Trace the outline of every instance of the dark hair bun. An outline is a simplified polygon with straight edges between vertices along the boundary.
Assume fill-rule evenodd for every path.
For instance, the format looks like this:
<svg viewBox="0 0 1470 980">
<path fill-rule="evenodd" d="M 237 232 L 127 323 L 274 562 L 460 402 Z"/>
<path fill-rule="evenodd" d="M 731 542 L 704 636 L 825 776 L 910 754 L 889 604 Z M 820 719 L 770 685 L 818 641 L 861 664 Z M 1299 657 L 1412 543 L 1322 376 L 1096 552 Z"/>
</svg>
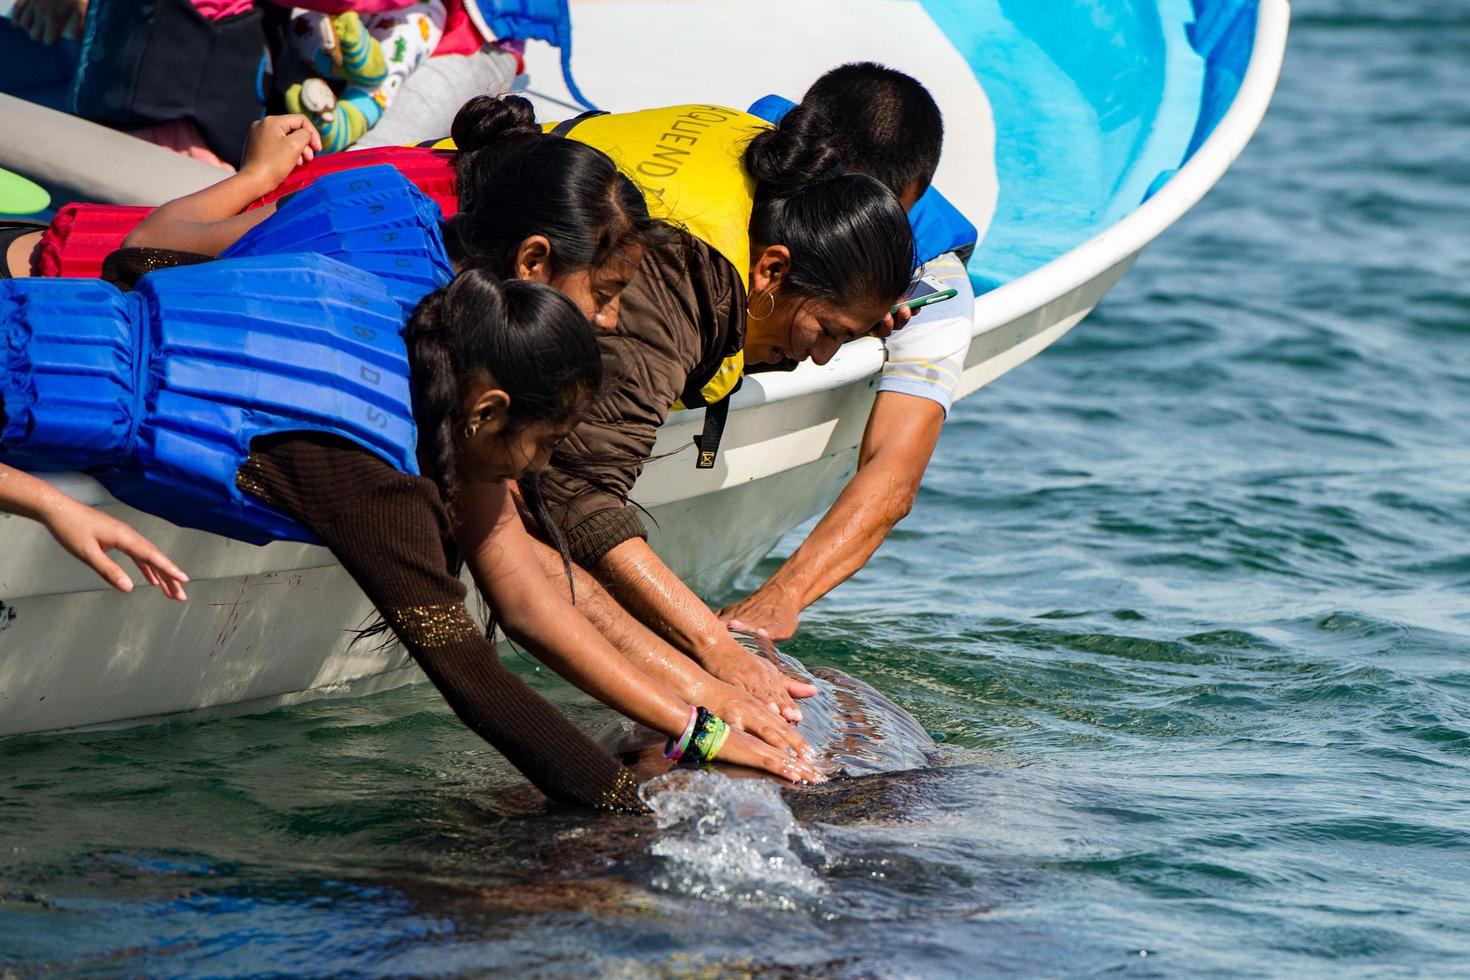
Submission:
<svg viewBox="0 0 1470 980">
<path fill-rule="evenodd" d="M 753 138 L 744 151 L 743 162 L 747 171 L 756 182 L 758 196 L 768 198 L 784 197 L 800 192 L 840 164 L 842 156 L 836 136 L 822 117 L 807 107 L 797 106 L 788 113 L 776 128 L 764 131 Z"/>
<path fill-rule="evenodd" d="M 523 97 L 481 95 L 468 100 L 458 111 L 452 124 L 451 135 L 457 148 L 463 152 L 473 152 L 505 139 L 535 135 L 539 135 L 541 131 L 535 120 L 535 111 L 531 103 Z"/>
</svg>

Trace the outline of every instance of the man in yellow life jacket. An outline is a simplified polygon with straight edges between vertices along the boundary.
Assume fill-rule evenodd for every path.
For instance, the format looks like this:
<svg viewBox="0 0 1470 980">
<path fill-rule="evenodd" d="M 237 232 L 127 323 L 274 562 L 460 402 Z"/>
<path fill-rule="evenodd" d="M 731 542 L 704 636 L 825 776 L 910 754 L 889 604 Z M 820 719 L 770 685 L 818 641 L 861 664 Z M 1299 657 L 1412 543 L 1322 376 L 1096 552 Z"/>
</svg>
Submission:
<svg viewBox="0 0 1470 980">
<path fill-rule="evenodd" d="M 713 105 L 685 105 L 624 114 L 586 116 L 549 127 L 552 132 L 587 143 L 609 154 L 645 190 L 650 212 L 678 228 L 677 242 L 646 252 L 636 278 L 623 294 L 617 329 L 599 338 L 614 385 L 575 430 L 543 481 L 546 500 L 566 537 L 572 556 L 641 620 L 719 679 L 747 690 L 793 721 L 801 715 L 792 698 L 816 692 L 740 648 L 717 617 L 652 553 L 639 512 L 626 501 L 672 406 L 710 406 L 696 464 L 712 465 L 724 411 L 747 363 L 827 362 L 844 342 L 872 332 L 909 286 L 914 262 L 913 235 L 896 197 L 873 178 L 842 172 L 835 143 L 819 133 L 790 134 L 744 112 Z"/>
</svg>

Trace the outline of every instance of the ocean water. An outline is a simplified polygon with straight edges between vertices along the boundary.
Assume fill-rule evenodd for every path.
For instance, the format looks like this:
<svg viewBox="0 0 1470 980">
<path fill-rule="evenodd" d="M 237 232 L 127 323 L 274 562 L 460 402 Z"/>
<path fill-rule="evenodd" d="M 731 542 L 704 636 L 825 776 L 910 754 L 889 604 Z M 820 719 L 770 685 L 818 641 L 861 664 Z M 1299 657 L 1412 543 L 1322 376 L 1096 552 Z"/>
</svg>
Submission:
<svg viewBox="0 0 1470 980">
<path fill-rule="evenodd" d="M 957 407 L 914 512 L 865 571 L 812 611 L 788 653 L 871 681 L 942 740 L 940 766 L 784 794 L 767 785 L 685 773 L 650 791 L 654 821 L 548 810 L 423 687 L 222 721 L 0 742 L 0 974 L 499 973 L 518 976 L 1394 975 L 1470 973 L 1470 205 L 1470 7 L 1428 0 L 1298 0 L 1290 53 L 1277 99 L 1252 147 L 1208 199 L 1157 243 L 1091 319 L 1044 355 Z M 590 727 L 602 716 L 567 701 Z"/>
</svg>

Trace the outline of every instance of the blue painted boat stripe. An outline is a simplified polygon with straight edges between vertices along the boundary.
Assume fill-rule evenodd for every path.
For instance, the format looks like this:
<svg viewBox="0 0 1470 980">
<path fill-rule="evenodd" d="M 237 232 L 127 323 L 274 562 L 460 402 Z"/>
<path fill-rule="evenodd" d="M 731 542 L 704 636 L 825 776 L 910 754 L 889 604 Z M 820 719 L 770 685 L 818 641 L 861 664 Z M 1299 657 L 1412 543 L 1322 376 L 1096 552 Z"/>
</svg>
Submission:
<svg viewBox="0 0 1470 980">
<path fill-rule="evenodd" d="M 978 294 L 1023 275 L 1069 251 L 1123 217 L 1154 193 L 1207 137 L 1232 102 L 1248 62 L 1256 12 L 1256 0 L 1079 0 L 1069 5 L 1038 4 L 1031 0 L 922 0 L 925 9 L 963 55 L 989 98 L 995 122 L 998 196 L 994 219 L 968 266 Z"/>
</svg>

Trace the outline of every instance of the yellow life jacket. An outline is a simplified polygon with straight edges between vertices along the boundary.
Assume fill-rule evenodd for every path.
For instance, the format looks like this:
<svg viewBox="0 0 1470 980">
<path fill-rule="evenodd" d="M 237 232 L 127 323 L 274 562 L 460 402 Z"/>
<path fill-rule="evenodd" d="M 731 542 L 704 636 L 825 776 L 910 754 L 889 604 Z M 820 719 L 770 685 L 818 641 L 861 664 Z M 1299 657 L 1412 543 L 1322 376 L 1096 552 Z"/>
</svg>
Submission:
<svg viewBox="0 0 1470 980">
<path fill-rule="evenodd" d="M 587 114 L 559 123 L 545 123 L 544 130 L 585 143 L 607 154 L 644 194 L 650 214 L 677 226 L 706 242 L 734 267 L 747 291 L 750 255 L 749 226 L 753 208 L 754 182 L 742 167 L 741 158 L 746 142 L 772 124 L 742 111 L 715 105 L 679 105 L 618 114 Z M 743 349 L 729 353 L 698 393 L 705 406 L 723 401 L 740 384 L 744 369 Z M 452 138 L 433 144 L 435 149 L 455 149 Z M 692 391 L 672 407 L 685 408 Z"/>
</svg>

